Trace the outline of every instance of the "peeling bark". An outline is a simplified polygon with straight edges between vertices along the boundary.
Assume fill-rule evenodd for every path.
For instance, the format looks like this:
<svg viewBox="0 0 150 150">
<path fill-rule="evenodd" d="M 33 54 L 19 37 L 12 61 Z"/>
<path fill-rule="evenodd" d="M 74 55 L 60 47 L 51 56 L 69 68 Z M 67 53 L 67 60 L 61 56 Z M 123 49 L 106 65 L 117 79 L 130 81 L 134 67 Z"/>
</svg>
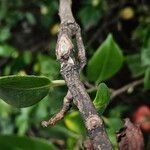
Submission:
<svg viewBox="0 0 150 150">
<path fill-rule="evenodd" d="M 76 23 L 71 10 L 71 0 L 60 0 L 59 14 L 61 22 L 60 30 L 57 43 L 56 52 L 57 59 L 58 59 L 61 65 L 61 73 L 66 82 L 66 83 L 71 94 L 74 100 L 74 104 L 76 105 L 80 112 L 85 124 L 87 131 L 89 137 L 92 141 L 93 146 L 95 150 L 111 150 L 112 148 L 111 144 L 105 131 L 105 130 L 102 119 L 99 117 L 93 104 L 88 94 L 87 93 L 85 88 L 79 77 L 80 72 L 85 65 L 86 61 L 85 51 L 82 39 L 79 25 Z M 74 49 L 73 50 L 73 45 L 71 41 L 74 37 L 76 38 L 77 46 L 78 50 L 76 51 L 78 55 L 78 58 L 75 57 L 73 53 Z"/>
</svg>

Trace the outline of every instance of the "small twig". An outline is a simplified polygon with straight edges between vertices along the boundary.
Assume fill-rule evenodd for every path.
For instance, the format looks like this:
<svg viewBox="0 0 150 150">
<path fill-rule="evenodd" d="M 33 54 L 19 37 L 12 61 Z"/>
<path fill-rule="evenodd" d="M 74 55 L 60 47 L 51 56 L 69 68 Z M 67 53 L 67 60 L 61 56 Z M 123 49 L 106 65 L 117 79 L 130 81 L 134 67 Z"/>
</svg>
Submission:
<svg viewBox="0 0 150 150">
<path fill-rule="evenodd" d="M 81 30 L 79 26 L 78 27 L 76 33 L 76 38 L 78 50 L 78 56 L 80 64 L 80 73 L 81 71 L 84 67 L 86 64 L 86 57 L 85 50 L 81 35 L 81 31 L 79 30 Z"/>
<path fill-rule="evenodd" d="M 51 80 L 51 85 L 54 87 L 66 85 L 65 81 L 63 80 L 53 80 L 52 82 Z"/>
<path fill-rule="evenodd" d="M 72 100 L 72 97 L 70 92 L 68 91 L 67 95 L 64 97 L 64 100 L 62 109 L 53 117 L 49 120 L 47 121 L 42 121 L 42 123 L 41 123 L 43 127 L 47 127 L 49 125 L 54 125 L 59 121 L 64 118 L 65 115 L 70 108 Z"/>
<path fill-rule="evenodd" d="M 80 80 L 80 75 L 79 75 L 83 67 L 85 66 L 86 62 L 85 51 L 81 35 L 80 26 L 76 23 L 72 13 L 71 8 L 72 1 L 70 0 L 60 0 L 59 14 L 61 22 L 60 31 L 58 37 L 58 39 L 56 49 L 56 55 L 61 65 L 61 73 L 66 82 L 69 91 L 64 99 L 64 103 L 62 108 L 60 112 L 58 114 L 48 121 L 43 121 L 42 124 L 44 126 L 53 125 L 63 118 L 66 113 L 70 107 L 70 105 L 73 98 L 74 102 L 74 103 L 77 107 L 78 108 L 83 119 L 88 133 L 88 135 L 92 142 L 93 146 L 95 150 L 111 150 L 112 146 L 107 135 L 104 127 L 102 118 L 100 117 L 99 116 L 88 94 L 87 93 L 85 88 L 83 84 Z M 76 38 L 78 59 L 74 54 L 74 46 L 71 39 L 75 37 Z"/>
<path fill-rule="evenodd" d="M 80 31 L 80 26 L 76 23 L 72 14 L 71 7 L 71 0 L 60 0 L 59 15 L 60 15 L 61 23 L 60 33 L 59 34 L 57 43 L 56 52 L 57 59 L 60 61 L 61 67 L 61 73 L 67 84 L 69 91 L 68 93 L 72 93 L 68 99 L 67 95 L 64 99 L 64 103 L 63 107 L 59 113 L 51 119 L 48 121 L 43 121 L 42 124 L 43 126 L 47 126 L 50 124 L 54 124 L 58 121 L 63 118 L 65 114 L 68 110 L 70 105 L 70 101 L 74 98 L 74 103 L 78 108 L 84 121 L 88 134 L 92 142 L 94 149 L 97 150 L 101 149 L 102 150 L 111 150 L 112 146 L 109 140 L 104 127 L 102 119 L 99 116 L 88 94 L 87 93 L 85 88 L 82 82 L 80 81 L 79 74 L 86 62 L 85 52 Z M 78 58 L 77 60 L 73 54 L 73 49 L 74 47 L 71 41 L 73 37 L 76 37 L 76 39 L 78 50 Z"/>
<path fill-rule="evenodd" d="M 113 91 L 111 95 L 111 99 L 115 98 L 117 96 L 127 91 L 128 89 L 132 87 L 132 88 L 136 88 L 134 87 L 141 85 L 143 83 L 144 79 L 143 78 L 138 80 L 137 80 L 130 83 L 118 89 Z"/>
<path fill-rule="evenodd" d="M 72 1 L 70 0 L 60 0 L 59 15 L 60 15 L 61 23 L 60 30 L 57 43 L 56 52 L 57 59 L 58 59 L 61 65 L 61 73 L 66 82 L 66 83 L 71 94 L 74 100 L 74 104 L 76 105 L 80 112 L 85 124 L 88 134 L 88 135 L 92 141 L 93 147 L 97 150 L 101 149 L 102 150 L 111 150 L 112 148 L 111 144 L 105 131 L 105 130 L 102 119 L 99 116 L 88 94 L 87 93 L 85 88 L 83 84 L 80 80 L 80 78 L 79 74 L 86 62 L 85 52 L 80 31 L 80 26 L 76 23 L 71 10 L 71 5 Z M 78 50 L 77 48 L 78 59 L 75 57 L 73 53 L 74 47 L 72 43 L 72 38 L 76 37 L 77 46 Z"/>
<path fill-rule="evenodd" d="M 88 93 L 90 93 L 94 92 L 98 90 L 98 87 L 96 86 L 94 86 L 88 89 L 87 90 Z"/>
<path fill-rule="evenodd" d="M 137 86 L 141 85 L 144 81 L 143 77 L 142 79 L 137 80 L 130 83 L 116 90 L 112 89 L 110 89 L 111 94 L 110 98 L 111 100 L 118 96 L 119 95 L 125 92 L 130 88 L 135 88 Z M 94 86 L 88 89 L 87 90 L 88 93 L 90 93 L 94 92 L 98 90 L 98 87 Z"/>
<path fill-rule="evenodd" d="M 84 80 L 83 82 L 85 86 L 89 89 L 95 88 L 95 86 L 87 81 L 88 80 Z"/>
</svg>

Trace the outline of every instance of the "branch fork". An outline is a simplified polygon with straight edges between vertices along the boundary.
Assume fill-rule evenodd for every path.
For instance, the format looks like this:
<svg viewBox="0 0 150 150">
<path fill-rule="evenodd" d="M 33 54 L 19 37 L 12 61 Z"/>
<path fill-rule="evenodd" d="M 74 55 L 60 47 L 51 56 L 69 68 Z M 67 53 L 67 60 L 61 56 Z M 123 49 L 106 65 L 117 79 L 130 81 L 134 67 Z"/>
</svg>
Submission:
<svg viewBox="0 0 150 150">
<path fill-rule="evenodd" d="M 99 116 L 88 94 L 87 93 L 85 88 L 83 84 L 80 79 L 80 73 L 84 66 L 85 66 L 86 62 L 85 50 L 81 35 L 80 26 L 76 23 L 71 10 L 71 0 L 58 0 L 60 1 L 59 14 L 61 22 L 61 25 L 56 48 L 56 55 L 61 65 L 61 71 L 60 71 L 68 87 L 68 91 L 66 96 L 64 99 L 64 103 L 62 108 L 58 114 L 57 114 L 52 118 L 48 121 L 43 121 L 42 124 L 44 126 L 53 125 L 63 118 L 64 116 L 70 108 L 72 102 L 72 100 L 79 110 L 80 113 L 84 121 L 87 131 L 89 137 L 92 142 L 93 146 L 95 150 L 112 150 L 112 146 L 109 140 L 104 127 L 102 119 Z M 77 58 L 74 54 L 74 47 L 72 43 L 72 38 L 76 38 L 77 50 Z"/>
</svg>

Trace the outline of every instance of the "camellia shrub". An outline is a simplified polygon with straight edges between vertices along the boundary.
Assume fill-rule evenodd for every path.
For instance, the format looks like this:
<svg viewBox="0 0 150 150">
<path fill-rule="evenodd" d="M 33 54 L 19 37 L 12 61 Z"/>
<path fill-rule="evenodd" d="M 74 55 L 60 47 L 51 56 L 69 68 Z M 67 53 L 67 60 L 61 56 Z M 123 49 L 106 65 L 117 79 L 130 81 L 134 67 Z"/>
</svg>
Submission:
<svg viewBox="0 0 150 150">
<path fill-rule="evenodd" d="M 150 145 L 149 128 L 150 124 L 149 119 L 150 114 L 149 107 L 150 71 L 150 40 L 149 36 L 150 30 L 149 24 L 150 20 L 148 13 L 148 6 L 147 2 L 138 2 L 118 1 L 116 5 L 116 1 L 107 2 L 103 0 L 72 1 L 72 11 L 70 0 L 50 1 L 33 1 L 27 2 L 20 0 L 7 1 L 3 0 L 0 3 L 0 147 L 3 149 L 20 149 L 24 150 L 31 149 L 66 149 L 70 150 L 75 149 L 82 149 L 95 148 L 99 146 L 103 149 L 123 149 L 124 142 L 131 150 L 135 144 L 141 148 L 149 149 Z M 102 144 L 95 139 L 101 139 Z M 125 134 L 127 141 L 122 138 Z M 67 8 L 63 12 L 61 8 Z M 131 118 L 132 124 L 129 119 L 124 118 Z M 58 34 L 58 40 L 55 39 Z M 48 126 L 44 129 L 42 126 Z M 76 19 L 80 26 L 75 21 Z M 136 136 L 137 138 L 130 138 Z M 70 17 L 68 22 L 68 16 Z"/>
</svg>

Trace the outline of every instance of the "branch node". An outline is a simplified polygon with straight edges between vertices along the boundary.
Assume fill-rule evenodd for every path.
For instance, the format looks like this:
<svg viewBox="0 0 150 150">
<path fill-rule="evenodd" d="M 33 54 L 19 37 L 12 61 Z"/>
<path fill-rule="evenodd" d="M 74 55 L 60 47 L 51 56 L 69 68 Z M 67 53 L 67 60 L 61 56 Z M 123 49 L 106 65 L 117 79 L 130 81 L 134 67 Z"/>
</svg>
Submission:
<svg viewBox="0 0 150 150">
<path fill-rule="evenodd" d="M 91 129 L 96 128 L 101 125 L 102 125 L 102 122 L 98 116 L 99 115 L 90 115 L 86 120 L 86 126 L 88 130 L 93 130 Z"/>
</svg>

